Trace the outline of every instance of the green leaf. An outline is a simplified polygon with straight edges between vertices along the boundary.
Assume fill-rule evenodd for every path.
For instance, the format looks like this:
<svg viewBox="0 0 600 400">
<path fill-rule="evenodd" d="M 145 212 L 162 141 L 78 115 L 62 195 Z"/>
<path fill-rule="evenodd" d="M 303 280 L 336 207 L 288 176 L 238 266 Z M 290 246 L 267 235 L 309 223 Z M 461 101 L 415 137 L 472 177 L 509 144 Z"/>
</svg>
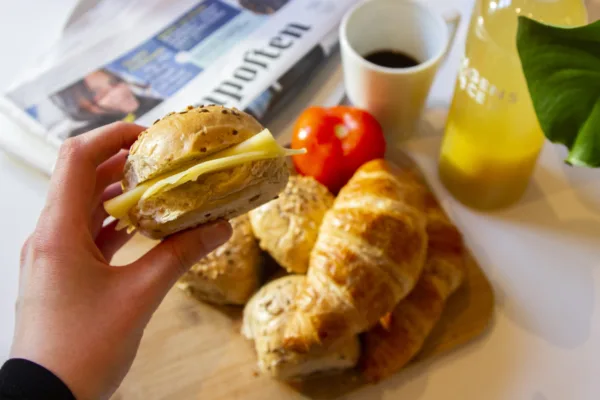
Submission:
<svg viewBox="0 0 600 400">
<path fill-rule="evenodd" d="M 546 25 L 524 17 L 519 17 L 519 24 L 517 36 L 517 47 L 532 101 L 541 127 L 545 135 L 551 142 L 563 144 L 570 150 L 566 162 L 573 165 L 591 167 L 600 167 L 600 21 L 586 26 L 574 28 L 563 28 Z"/>
</svg>

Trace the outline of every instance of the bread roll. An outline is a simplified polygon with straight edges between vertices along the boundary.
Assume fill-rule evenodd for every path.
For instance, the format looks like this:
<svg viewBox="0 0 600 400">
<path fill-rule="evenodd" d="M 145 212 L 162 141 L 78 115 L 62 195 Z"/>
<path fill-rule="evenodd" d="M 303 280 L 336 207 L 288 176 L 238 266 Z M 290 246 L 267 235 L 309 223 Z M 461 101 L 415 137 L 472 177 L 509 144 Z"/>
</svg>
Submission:
<svg viewBox="0 0 600 400">
<path fill-rule="evenodd" d="M 245 304 L 255 291 L 259 288 L 262 269 L 262 259 L 261 252 L 253 235 L 248 216 L 244 214 L 231 220 L 233 233 L 229 241 L 218 248 L 192 267 L 177 283 L 178 287 L 198 299 L 211 303 L 218 304 L 241 305 Z"/>
<path fill-rule="evenodd" d="M 185 110 L 181 112 L 171 113 L 156 122 L 141 134 L 136 142 L 132 146 L 125 167 L 124 189 L 129 189 L 141 183 L 168 172 L 188 166 L 217 152 L 242 142 L 262 131 L 264 127 L 250 115 L 235 109 L 230 109 L 217 105 L 209 105 Z"/>
<path fill-rule="evenodd" d="M 304 274 L 308 267 L 310 253 L 315 244 L 320 226 L 326 211 L 333 205 L 334 197 L 324 186 L 311 177 L 293 176 L 289 178 L 287 186 L 277 199 L 269 202 L 257 208 L 250 212 L 250 218 L 254 232 L 260 241 L 260 247 L 267 252 L 284 268 L 289 272 Z"/>
<path fill-rule="evenodd" d="M 286 350 L 283 346 L 283 336 L 285 327 L 293 307 L 293 302 L 299 287 L 305 282 L 305 277 L 300 275 L 292 275 L 277 279 L 262 287 L 252 298 L 245 307 L 242 332 L 248 339 L 253 339 L 258 359 L 258 365 L 261 373 L 282 380 L 288 380 L 297 379 L 318 373 L 330 372 L 355 367 L 360 354 L 360 346 L 357 336 L 343 338 L 326 347 L 314 347 L 309 353 L 302 353 Z"/>
<path fill-rule="evenodd" d="M 286 328 L 285 344 L 288 349 L 299 351 L 309 351 L 312 346 L 331 342 L 339 338 L 357 334 L 367 330 L 377 323 L 380 318 L 389 312 L 412 290 L 423 268 L 427 246 L 426 221 L 424 199 L 427 190 L 418 176 L 411 171 L 399 169 L 384 160 L 375 160 L 363 165 L 340 192 L 332 208 L 326 214 L 320 229 L 317 241 L 311 255 L 306 284 L 295 299 L 296 310 Z"/>
<path fill-rule="evenodd" d="M 362 372 L 368 381 L 376 382 L 389 376 L 401 369 L 417 354 L 441 316 L 448 298 L 462 283 L 465 273 L 465 252 L 461 235 L 437 203 L 434 197 L 430 193 L 427 203 L 427 228 L 429 243 L 426 263 L 422 275 L 413 291 L 402 301 L 398 304 L 391 314 L 384 319 L 383 323 L 376 326 L 364 335 L 364 352 L 360 363 Z"/>
<path fill-rule="evenodd" d="M 141 200 L 128 210 L 126 219 L 144 235 L 155 239 L 159 239 L 176 232 L 218 219 L 230 219 L 242 214 L 274 198 L 285 187 L 289 174 L 285 157 L 251 161 L 214 172 L 207 172 L 194 181 L 189 181 L 169 190 L 161 191 Z M 132 147 L 125 166 L 122 185 L 125 192 L 132 190 L 137 186 L 189 168 L 200 163 L 209 156 L 238 144 L 256 135 L 264 129 L 253 117 L 238 110 L 214 105 L 190 108 L 178 113 L 172 113 L 158 121 L 141 134 Z"/>
</svg>

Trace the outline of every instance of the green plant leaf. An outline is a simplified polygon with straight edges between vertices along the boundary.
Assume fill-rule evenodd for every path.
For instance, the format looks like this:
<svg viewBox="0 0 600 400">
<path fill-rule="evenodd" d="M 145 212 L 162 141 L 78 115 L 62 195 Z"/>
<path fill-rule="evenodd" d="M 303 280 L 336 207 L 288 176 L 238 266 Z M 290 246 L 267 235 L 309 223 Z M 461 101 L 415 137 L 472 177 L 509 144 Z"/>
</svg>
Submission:
<svg viewBox="0 0 600 400">
<path fill-rule="evenodd" d="M 574 28 L 563 28 L 546 25 L 525 17 L 519 17 L 519 24 L 517 36 L 517 47 L 532 101 L 541 127 L 545 135 L 551 142 L 565 145 L 570 150 L 566 162 L 572 165 L 591 167 L 600 167 L 600 21 L 586 26 Z"/>
</svg>

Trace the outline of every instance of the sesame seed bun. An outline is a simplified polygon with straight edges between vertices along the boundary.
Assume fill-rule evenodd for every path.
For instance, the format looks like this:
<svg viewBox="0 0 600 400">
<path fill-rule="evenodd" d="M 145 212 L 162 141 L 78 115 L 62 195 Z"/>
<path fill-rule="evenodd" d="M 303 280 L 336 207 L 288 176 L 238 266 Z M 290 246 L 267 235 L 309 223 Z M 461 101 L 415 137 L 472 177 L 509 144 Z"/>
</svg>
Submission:
<svg viewBox="0 0 600 400">
<path fill-rule="evenodd" d="M 247 212 L 273 199 L 284 189 L 289 177 L 286 158 L 274 158 L 245 163 L 234 167 L 202 175 L 195 181 L 187 182 L 170 190 L 157 193 L 137 203 L 128 213 L 129 220 L 143 235 L 156 239 L 218 219 L 231 219 Z M 172 113 L 154 124 L 142 133 L 131 149 L 125 168 L 122 186 L 127 191 L 148 180 L 172 171 L 185 169 L 199 163 L 208 156 L 244 141 L 262 131 L 264 127 L 251 116 L 239 110 L 212 105 L 204 107 L 191 108 L 179 113 Z"/>
<path fill-rule="evenodd" d="M 244 141 L 262 131 L 264 127 L 254 118 L 248 114 L 238 110 L 215 105 L 208 105 L 184 110 L 176 113 L 172 113 L 157 121 L 142 133 L 132 147 L 125 168 L 124 188 L 128 189 L 157 176 L 197 162 L 210 155 Z"/>
</svg>

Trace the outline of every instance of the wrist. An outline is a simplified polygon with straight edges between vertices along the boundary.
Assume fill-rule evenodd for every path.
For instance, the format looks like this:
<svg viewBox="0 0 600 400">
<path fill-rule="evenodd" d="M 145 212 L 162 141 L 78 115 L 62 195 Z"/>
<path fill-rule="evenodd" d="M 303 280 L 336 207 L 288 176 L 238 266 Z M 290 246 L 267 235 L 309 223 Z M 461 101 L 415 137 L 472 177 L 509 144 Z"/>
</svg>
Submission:
<svg viewBox="0 0 600 400">
<path fill-rule="evenodd" d="M 79 400 L 97 399 L 93 392 L 94 381 L 85 376 L 86 370 L 82 365 L 90 365 L 81 363 L 76 356 L 60 349 L 52 349 L 42 344 L 41 346 L 35 345 L 33 341 L 28 343 L 15 340 L 10 355 L 11 359 L 22 359 L 36 364 L 50 372 L 67 387 L 75 398 Z"/>
</svg>

